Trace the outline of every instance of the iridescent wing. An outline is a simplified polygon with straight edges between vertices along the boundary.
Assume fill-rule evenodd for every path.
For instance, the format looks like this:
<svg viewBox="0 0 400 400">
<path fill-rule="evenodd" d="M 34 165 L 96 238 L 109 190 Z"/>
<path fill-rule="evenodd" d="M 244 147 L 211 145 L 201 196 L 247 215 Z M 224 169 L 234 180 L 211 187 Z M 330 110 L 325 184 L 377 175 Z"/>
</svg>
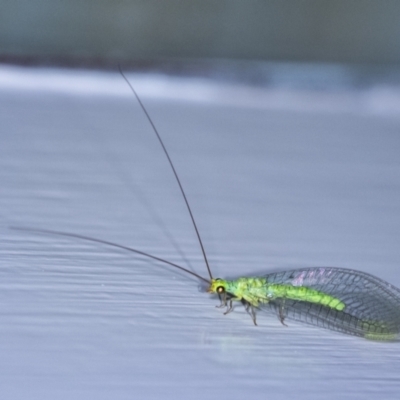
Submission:
<svg viewBox="0 0 400 400">
<path fill-rule="evenodd" d="M 332 330 L 376 340 L 397 340 L 400 332 L 400 289 L 380 279 L 369 274 L 353 270 L 329 267 L 315 267 L 282 272 L 272 273 L 265 276 L 269 283 L 311 288 L 339 299 L 345 304 L 345 308 L 341 311 L 319 304 L 285 298 L 278 298 L 269 302 L 268 306 L 282 319 L 293 320 Z M 264 305 L 259 308 L 267 307 Z"/>
</svg>

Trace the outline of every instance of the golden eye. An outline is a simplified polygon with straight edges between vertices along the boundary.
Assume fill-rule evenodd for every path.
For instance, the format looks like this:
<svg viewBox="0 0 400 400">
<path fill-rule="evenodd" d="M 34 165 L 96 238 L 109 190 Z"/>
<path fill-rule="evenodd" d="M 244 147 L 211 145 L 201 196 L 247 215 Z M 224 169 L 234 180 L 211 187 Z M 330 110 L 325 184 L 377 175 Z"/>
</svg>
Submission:
<svg viewBox="0 0 400 400">
<path fill-rule="evenodd" d="M 217 287 L 217 291 L 216 289 L 217 293 L 218 293 L 220 294 L 225 292 L 225 288 L 222 286 Z"/>
</svg>

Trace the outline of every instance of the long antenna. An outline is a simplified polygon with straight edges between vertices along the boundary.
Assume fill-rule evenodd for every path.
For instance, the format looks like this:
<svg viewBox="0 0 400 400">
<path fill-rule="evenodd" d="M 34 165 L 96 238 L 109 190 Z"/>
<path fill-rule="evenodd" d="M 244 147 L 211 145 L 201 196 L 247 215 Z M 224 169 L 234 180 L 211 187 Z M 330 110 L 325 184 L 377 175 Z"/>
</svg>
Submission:
<svg viewBox="0 0 400 400">
<path fill-rule="evenodd" d="M 153 129 L 159 141 L 166 156 L 174 174 L 182 194 L 185 202 L 193 224 L 203 255 L 210 278 L 210 279 L 214 279 L 213 278 L 209 265 L 206 254 L 199 232 L 193 215 L 186 196 L 179 178 L 171 159 L 163 142 L 154 124 L 147 111 L 135 90 L 123 72 L 121 67 L 119 64 L 118 66 L 120 73 L 125 80 L 132 91 L 145 114 Z"/>
<path fill-rule="evenodd" d="M 190 274 L 203 281 L 210 284 L 209 280 L 181 266 L 166 260 L 149 254 L 145 252 L 134 249 L 133 248 L 118 244 L 108 241 L 94 238 L 87 236 L 65 232 L 59 231 L 40 229 L 20 227 L 15 227 L 11 226 L 9 229 L 21 231 L 33 232 L 37 233 L 57 235 L 61 236 L 81 239 L 114 247 L 133 252 L 138 254 L 158 261 L 167 264 L 185 272 Z"/>
</svg>

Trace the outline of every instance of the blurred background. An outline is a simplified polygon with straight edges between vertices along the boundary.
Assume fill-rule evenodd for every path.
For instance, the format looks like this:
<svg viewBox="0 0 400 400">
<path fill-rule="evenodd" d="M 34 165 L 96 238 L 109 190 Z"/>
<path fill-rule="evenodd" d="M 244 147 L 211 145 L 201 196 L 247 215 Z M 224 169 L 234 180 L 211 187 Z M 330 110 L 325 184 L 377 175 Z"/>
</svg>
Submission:
<svg viewBox="0 0 400 400">
<path fill-rule="evenodd" d="M 217 59 L 271 61 L 331 62 L 366 64 L 398 64 L 400 60 L 400 2 L 396 0 L 279 0 L 262 1 L 168 0 L 161 1 L 149 0 L 51 0 L 3 0 L 1 5 L 0 22 L 0 52 L 2 61 L 17 62 L 106 65 L 118 61 L 133 62 L 137 64 L 152 61 L 213 60 Z"/>
</svg>

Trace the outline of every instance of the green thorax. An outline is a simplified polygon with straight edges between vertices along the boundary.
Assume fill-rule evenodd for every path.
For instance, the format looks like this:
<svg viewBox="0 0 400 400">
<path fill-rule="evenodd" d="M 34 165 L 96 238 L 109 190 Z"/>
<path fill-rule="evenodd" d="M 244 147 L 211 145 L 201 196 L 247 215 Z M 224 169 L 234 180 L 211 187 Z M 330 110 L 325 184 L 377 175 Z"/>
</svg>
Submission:
<svg viewBox="0 0 400 400">
<path fill-rule="evenodd" d="M 345 304 L 338 299 L 330 295 L 314 289 L 304 286 L 294 286 L 290 284 L 285 284 L 269 283 L 266 278 L 260 278 L 242 277 L 235 280 L 212 279 L 209 290 L 212 293 L 222 293 L 218 289 L 222 287 L 225 292 L 233 296 L 233 300 L 245 300 L 256 308 L 260 304 L 279 299 L 285 299 L 296 300 L 319 304 L 341 311 L 345 308 Z"/>
</svg>

